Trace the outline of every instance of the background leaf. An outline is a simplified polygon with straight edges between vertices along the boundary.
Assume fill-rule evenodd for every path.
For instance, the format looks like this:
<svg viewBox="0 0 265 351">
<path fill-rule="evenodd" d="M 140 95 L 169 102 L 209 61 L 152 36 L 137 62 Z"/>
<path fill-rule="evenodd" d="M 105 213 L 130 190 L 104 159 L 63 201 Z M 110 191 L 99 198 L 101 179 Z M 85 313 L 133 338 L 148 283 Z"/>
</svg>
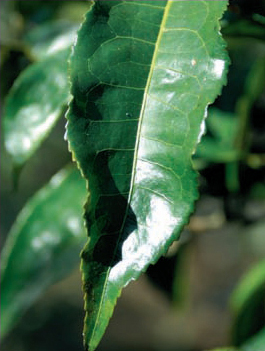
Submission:
<svg viewBox="0 0 265 351">
<path fill-rule="evenodd" d="M 72 24 L 66 21 L 60 21 L 53 21 L 38 26 L 27 33 L 24 38 L 25 43 L 29 46 L 31 54 L 38 60 L 43 59 L 48 56 L 63 49 L 67 49 L 73 44 L 76 34 L 78 27 L 76 24 Z"/>
<path fill-rule="evenodd" d="M 264 350 L 265 340 L 265 328 L 264 328 L 261 330 L 251 338 L 244 343 L 240 350 L 245 351 L 262 351 Z"/>
<path fill-rule="evenodd" d="M 210 135 L 204 136 L 196 151 L 196 156 L 201 157 L 207 160 L 213 162 L 230 162 L 238 159 L 239 157 L 238 151 L 235 146 L 235 141 L 237 133 L 238 125 L 238 121 L 235 115 L 231 113 L 221 111 L 215 108 L 210 108 L 207 120 L 206 125 Z"/>
<path fill-rule="evenodd" d="M 27 204 L 21 212 L 11 230 L 1 256 L 1 333 L 2 337 L 10 330 L 22 315 L 25 310 L 40 296 L 47 287 L 69 274 L 78 263 L 80 250 L 85 240 L 85 233 L 82 218 L 82 206 L 86 194 L 85 183 L 77 170 L 68 169 L 60 172 L 51 179 L 50 183 L 38 192 Z"/>
<path fill-rule="evenodd" d="M 234 314 L 233 341 L 235 345 L 240 345 L 262 328 L 265 324 L 265 260 L 262 260 L 245 275 L 231 297 L 231 307 Z"/>
<path fill-rule="evenodd" d="M 178 237 L 183 225 L 187 222 L 197 195 L 197 180 L 191 164 L 191 157 L 204 130 L 205 111 L 208 104 L 213 102 L 225 81 L 224 74 L 227 59 L 223 43 L 218 32 L 218 21 L 226 6 L 226 1 L 205 2 L 169 1 L 96 1 L 80 31 L 72 60 L 73 99 L 68 115 L 68 125 L 67 134 L 71 149 L 84 175 L 89 181 L 91 196 L 87 204 L 86 219 L 90 238 L 82 253 L 86 315 L 84 335 L 86 349 L 94 350 L 103 334 L 122 288 L 158 259 Z"/>
<path fill-rule="evenodd" d="M 209 351 L 262 351 L 264 350 L 265 340 L 265 328 L 251 338 L 246 342 L 239 348 L 235 347 L 223 347 L 211 350 L 206 350 Z"/>
<path fill-rule="evenodd" d="M 12 158 L 14 166 L 21 167 L 34 152 L 50 131 L 62 113 L 62 108 L 66 105 L 70 98 L 68 77 L 67 73 L 68 67 L 67 61 L 70 51 L 69 47 L 56 53 L 39 62 L 31 65 L 21 74 L 12 87 L 7 97 L 3 122 L 5 142 L 6 149 Z"/>
</svg>

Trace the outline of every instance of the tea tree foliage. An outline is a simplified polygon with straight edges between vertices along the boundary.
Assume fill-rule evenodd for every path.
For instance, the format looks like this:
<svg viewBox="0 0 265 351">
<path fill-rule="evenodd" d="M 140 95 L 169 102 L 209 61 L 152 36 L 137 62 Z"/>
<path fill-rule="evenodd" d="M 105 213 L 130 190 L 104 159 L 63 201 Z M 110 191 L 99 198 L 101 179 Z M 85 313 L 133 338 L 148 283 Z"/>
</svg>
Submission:
<svg viewBox="0 0 265 351">
<path fill-rule="evenodd" d="M 197 179 L 191 163 L 191 157 L 204 130 L 205 109 L 215 98 L 225 80 L 226 55 L 224 45 L 218 32 L 218 21 L 227 5 L 225 1 L 215 2 L 153 1 L 141 2 L 121 1 L 109 2 L 99 1 L 94 4 L 78 34 L 78 38 L 71 60 L 72 100 L 68 114 L 67 135 L 71 151 L 89 185 L 90 193 L 85 215 L 89 240 L 82 253 L 82 267 L 84 283 L 86 316 L 84 334 L 86 347 L 91 351 L 96 347 L 108 322 L 121 289 L 158 259 L 178 237 L 193 210 L 194 201 L 197 197 Z"/>
<path fill-rule="evenodd" d="M 91 351 L 96 349 L 105 331 L 122 290 L 130 282 L 136 279 L 168 251 L 171 244 L 178 239 L 194 210 L 198 196 L 198 175 L 194 165 L 200 168 L 200 162 L 224 162 L 233 173 L 233 180 L 226 183 L 229 190 L 236 191 L 239 183 L 237 171 L 246 149 L 243 145 L 246 125 L 235 121 L 229 113 L 209 107 L 221 93 L 226 82 L 229 62 L 225 41 L 222 37 L 220 20 L 227 8 L 227 1 L 149 1 L 98 1 L 86 3 L 78 2 L 70 4 L 71 25 L 59 22 L 43 23 L 25 35 L 23 51 L 33 62 L 20 74 L 7 95 L 3 123 L 6 149 L 11 157 L 17 180 L 19 172 L 45 139 L 66 110 L 66 139 L 74 162 L 56 174 L 46 186 L 34 195 L 21 212 L 11 230 L 3 250 L 1 270 L 2 295 L 1 302 L 3 315 L 2 334 L 8 334 L 22 314 L 50 285 L 66 276 L 78 262 L 80 253 L 85 307 L 84 336 L 84 349 Z M 249 288 L 240 288 L 234 295 L 234 308 L 239 327 L 234 329 L 235 344 L 256 345 L 264 340 L 264 333 L 255 334 L 239 316 L 253 315 L 252 302 L 257 293 L 261 296 L 263 292 L 264 273 L 263 264 L 249 275 L 257 282 Z M 246 93 L 247 112 L 263 92 L 264 67 L 262 57 L 253 67 L 249 77 L 251 94 Z M 86 12 L 79 30 L 73 10 L 80 5 L 80 12 Z M 251 24 L 251 33 L 262 40 L 260 25 Z M 237 33 L 238 28 L 223 25 L 225 34 Z M 207 115 L 209 129 L 216 138 L 204 134 Z M 55 13 L 61 7 L 53 4 Z M 235 143 L 239 138 L 242 148 Z"/>
</svg>

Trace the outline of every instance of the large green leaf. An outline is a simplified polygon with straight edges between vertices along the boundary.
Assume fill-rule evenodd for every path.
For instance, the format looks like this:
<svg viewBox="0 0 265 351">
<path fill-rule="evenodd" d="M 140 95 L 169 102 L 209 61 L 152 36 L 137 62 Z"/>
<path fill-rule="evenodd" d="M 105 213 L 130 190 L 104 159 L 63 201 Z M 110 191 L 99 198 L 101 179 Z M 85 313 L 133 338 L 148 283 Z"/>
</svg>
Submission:
<svg viewBox="0 0 265 351">
<path fill-rule="evenodd" d="M 41 294 L 48 286 L 67 275 L 78 263 L 80 250 L 85 241 L 85 232 L 82 219 L 82 204 L 85 200 L 86 194 L 85 182 L 77 170 L 63 170 L 53 177 L 50 183 L 41 190 L 30 200 L 19 215 L 11 230 L 1 256 L 1 333 L 2 337 L 11 329 L 24 312 Z"/>
<path fill-rule="evenodd" d="M 15 82 L 8 95 L 6 102 L 3 123 L 6 149 L 11 156 L 13 162 L 16 167 L 22 166 L 25 162 L 33 153 L 50 131 L 62 112 L 62 107 L 66 105 L 70 98 L 69 85 L 67 71 L 67 61 L 70 51 L 70 47 L 60 51 L 50 56 L 45 59 L 30 66 L 23 72 Z"/>
<path fill-rule="evenodd" d="M 89 184 L 91 195 L 87 203 L 86 218 L 89 236 L 89 241 L 82 253 L 86 316 L 85 320 L 84 341 L 86 349 L 94 350 L 101 338 L 112 314 L 114 306 L 122 288 L 158 259 L 178 237 L 183 225 L 187 222 L 197 196 L 197 184 L 196 173 L 192 170 L 191 157 L 203 132 L 207 105 L 213 102 L 225 80 L 226 55 L 223 42 L 218 32 L 219 26 L 218 21 L 226 7 L 227 1 L 96 1 L 80 30 L 71 63 L 73 100 L 68 113 L 67 135 L 72 152 Z"/>
</svg>

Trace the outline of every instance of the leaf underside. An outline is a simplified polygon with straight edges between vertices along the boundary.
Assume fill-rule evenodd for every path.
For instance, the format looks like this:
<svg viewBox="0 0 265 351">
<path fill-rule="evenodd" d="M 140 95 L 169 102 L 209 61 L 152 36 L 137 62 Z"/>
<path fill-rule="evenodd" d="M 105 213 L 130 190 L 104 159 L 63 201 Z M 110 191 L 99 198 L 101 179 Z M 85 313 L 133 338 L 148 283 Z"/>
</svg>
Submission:
<svg viewBox="0 0 265 351">
<path fill-rule="evenodd" d="M 158 259 L 178 237 L 181 230 L 192 212 L 197 195 L 197 179 L 191 163 L 191 158 L 203 132 L 206 107 L 215 99 L 224 83 L 227 59 L 223 42 L 218 32 L 219 26 L 218 20 L 226 7 L 227 1 L 96 1 L 81 27 L 71 60 L 73 98 L 68 113 L 67 135 L 73 155 L 89 184 L 91 195 L 88 200 L 85 215 L 89 237 L 88 242 L 82 252 L 82 265 L 84 285 L 86 314 L 84 332 L 84 342 L 86 350 L 94 350 L 102 337 L 122 288 Z"/>
</svg>

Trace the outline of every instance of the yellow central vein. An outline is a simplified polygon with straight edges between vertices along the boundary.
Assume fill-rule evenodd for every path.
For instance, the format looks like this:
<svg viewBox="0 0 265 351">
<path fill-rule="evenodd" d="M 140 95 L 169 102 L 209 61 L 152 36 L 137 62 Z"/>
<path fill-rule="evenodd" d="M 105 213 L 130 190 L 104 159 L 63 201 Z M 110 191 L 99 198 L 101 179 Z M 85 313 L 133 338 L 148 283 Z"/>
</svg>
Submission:
<svg viewBox="0 0 265 351">
<path fill-rule="evenodd" d="M 158 35 L 152 60 L 150 68 L 150 72 L 148 77 L 146 86 L 141 110 L 139 120 L 139 124 L 138 128 L 137 133 L 135 148 L 133 163 L 132 173 L 132 177 L 130 187 L 130 191 L 128 199 L 128 203 L 127 208 L 131 201 L 133 192 L 134 185 L 136 174 L 136 166 L 138 157 L 137 156 L 139 148 L 140 142 L 141 130 L 147 102 L 148 93 L 153 75 L 155 63 L 157 58 L 159 47 L 162 37 L 163 33 L 170 9 L 172 4 L 172 0 L 168 1 L 164 11 L 163 17 Z"/>
<path fill-rule="evenodd" d="M 165 8 L 161 25 L 155 46 L 155 48 L 150 68 L 150 72 L 148 77 L 146 86 L 141 110 L 139 118 L 139 124 L 137 132 L 134 155 L 132 175 L 130 186 L 130 190 L 129 194 L 127 207 L 122 226 L 121 227 L 120 236 L 124 227 L 128 212 L 130 202 L 131 202 L 134 184 L 136 173 L 136 169 L 137 157 L 140 141 L 141 129 L 143 121 L 147 100 L 148 92 L 150 87 L 154 69 L 155 62 L 157 57 L 159 45 L 160 44 L 168 14 L 172 4 L 172 0 L 167 2 L 167 4 Z M 98 325 L 100 313 L 105 297 L 108 281 L 109 274 L 111 270 L 111 267 L 109 267 L 106 273 L 106 277 L 105 282 L 102 293 L 102 297 L 100 302 L 96 320 L 94 326 L 91 337 L 90 341 L 93 341 L 93 338 Z"/>
</svg>

